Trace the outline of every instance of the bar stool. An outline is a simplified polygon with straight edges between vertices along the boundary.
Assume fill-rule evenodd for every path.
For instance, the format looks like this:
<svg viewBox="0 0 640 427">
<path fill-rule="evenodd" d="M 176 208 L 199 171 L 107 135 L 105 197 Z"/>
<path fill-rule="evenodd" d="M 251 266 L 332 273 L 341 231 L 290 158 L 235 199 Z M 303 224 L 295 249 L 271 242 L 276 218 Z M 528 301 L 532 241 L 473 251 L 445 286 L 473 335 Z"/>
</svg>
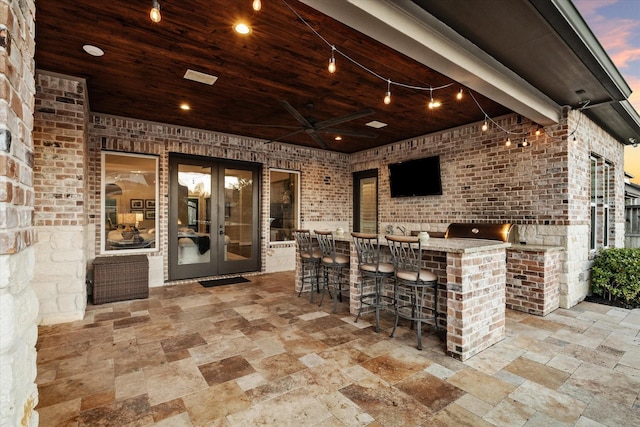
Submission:
<svg viewBox="0 0 640 427">
<path fill-rule="evenodd" d="M 323 270 L 323 291 L 319 306 L 321 306 L 326 292 L 330 293 L 329 286 L 333 287 L 334 294 L 333 296 L 334 304 L 333 313 L 337 313 L 337 303 L 339 297 L 342 302 L 342 295 L 344 291 L 349 291 L 349 283 L 344 290 L 342 286 L 343 278 L 343 269 L 350 269 L 350 257 L 346 255 L 336 253 L 336 247 L 333 232 L 329 231 L 321 231 L 313 230 L 318 241 L 322 255 L 321 265 Z"/>
<path fill-rule="evenodd" d="M 391 334 L 393 338 L 400 317 L 410 320 L 412 328 L 415 320 L 417 324 L 417 349 L 422 350 L 422 344 L 421 335 L 422 323 L 426 320 L 433 323 L 438 333 L 439 329 L 437 319 L 437 276 L 432 272 L 421 267 L 422 255 L 422 247 L 420 239 L 415 236 L 401 236 L 387 235 L 386 237 L 392 256 L 395 268 L 395 274 L 396 286 L 395 290 L 396 306 L 395 312 L 396 316 L 395 324 Z M 433 292 L 433 307 L 424 307 L 428 290 Z M 425 317 L 424 309 L 431 312 L 431 317 Z"/>
<path fill-rule="evenodd" d="M 353 232 L 352 235 L 357 253 L 358 257 L 358 266 L 360 274 L 360 306 L 355 321 L 357 322 L 361 314 L 364 304 L 375 308 L 376 332 L 379 332 L 379 319 L 380 309 L 389 306 L 394 306 L 394 295 L 386 295 L 383 291 L 383 282 L 394 276 L 394 265 L 389 262 L 380 262 L 380 252 L 379 239 L 377 234 L 372 234 Z M 373 281 L 373 292 L 364 293 L 366 288 L 371 281 Z"/>
<path fill-rule="evenodd" d="M 293 234 L 298 246 L 301 264 L 301 285 L 298 296 L 300 297 L 307 283 L 310 285 L 310 302 L 313 302 L 314 298 L 313 292 L 315 287 L 317 292 L 320 292 L 319 278 L 320 274 L 320 265 L 322 257 L 322 253 L 319 248 L 313 248 L 313 241 L 310 230 L 294 230 Z"/>
</svg>

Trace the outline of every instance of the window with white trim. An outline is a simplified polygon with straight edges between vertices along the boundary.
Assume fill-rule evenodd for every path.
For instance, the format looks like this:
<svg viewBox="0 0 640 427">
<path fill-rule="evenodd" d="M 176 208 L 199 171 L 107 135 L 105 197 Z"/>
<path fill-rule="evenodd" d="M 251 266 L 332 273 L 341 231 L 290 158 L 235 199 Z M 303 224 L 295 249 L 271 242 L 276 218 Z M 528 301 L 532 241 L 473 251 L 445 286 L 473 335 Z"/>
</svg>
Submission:
<svg viewBox="0 0 640 427">
<path fill-rule="evenodd" d="M 294 171 L 275 169 L 270 169 L 270 241 L 273 242 L 293 240 L 293 231 L 299 227 L 300 221 L 300 172 Z"/>
<path fill-rule="evenodd" d="M 614 209 L 614 180 L 613 167 L 611 163 L 600 157 L 593 155 L 590 158 L 591 183 L 590 206 L 591 217 L 590 238 L 590 250 L 594 251 L 600 248 L 605 248 L 610 246 L 610 239 L 614 232 L 611 219 Z"/>
<path fill-rule="evenodd" d="M 158 158 L 154 156 L 126 153 L 112 152 L 102 152 L 102 180 L 101 197 L 103 202 L 101 207 L 103 222 L 101 237 L 101 252 L 134 252 L 154 250 L 158 247 L 156 243 L 156 233 L 157 227 L 156 220 L 158 193 Z"/>
</svg>

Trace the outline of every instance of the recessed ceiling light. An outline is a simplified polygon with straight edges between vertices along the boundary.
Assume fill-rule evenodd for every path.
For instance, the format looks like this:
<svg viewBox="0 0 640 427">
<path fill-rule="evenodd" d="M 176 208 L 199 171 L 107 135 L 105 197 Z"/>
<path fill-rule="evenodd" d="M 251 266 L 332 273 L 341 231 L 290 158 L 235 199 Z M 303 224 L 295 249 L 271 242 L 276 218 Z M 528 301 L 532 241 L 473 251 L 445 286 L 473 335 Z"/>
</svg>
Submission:
<svg viewBox="0 0 640 427">
<path fill-rule="evenodd" d="M 238 33 L 244 35 L 249 34 L 251 31 L 250 27 L 245 23 L 243 23 L 241 22 L 234 25 L 234 30 Z"/>
<path fill-rule="evenodd" d="M 83 46 L 83 50 L 87 53 L 93 56 L 98 57 L 102 56 L 104 55 L 104 51 L 98 47 L 93 45 L 87 44 Z"/>
<path fill-rule="evenodd" d="M 341 141 L 342 139 L 342 137 L 338 135 L 339 136 L 335 136 L 334 140 L 337 141 Z"/>
<path fill-rule="evenodd" d="M 367 126 L 378 129 L 383 127 L 387 126 L 387 124 L 379 121 L 373 121 L 366 123 Z"/>
<path fill-rule="evenodd" d="M 217 81 L 218 77 L 204 73 L 188 69 L 183 77 L 188 80 L 199 82 L 204 84 L 213 85 Z"/>
<path fill-rule="evenodd" d="M 185 111 L 191 110 L 190 109 L 190 108 L 189 104 L 184 103 L 180 105 L 180 108 Z"/>
</svg>

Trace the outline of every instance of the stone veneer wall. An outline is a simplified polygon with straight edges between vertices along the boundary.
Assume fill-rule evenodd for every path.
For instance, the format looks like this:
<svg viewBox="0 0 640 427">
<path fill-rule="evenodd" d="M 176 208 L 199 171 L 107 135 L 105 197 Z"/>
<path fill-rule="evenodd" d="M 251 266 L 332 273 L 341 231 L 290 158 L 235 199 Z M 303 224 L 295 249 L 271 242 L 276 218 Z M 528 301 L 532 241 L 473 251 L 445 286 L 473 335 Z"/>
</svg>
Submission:
<svg viewBox="0 0 640 427">
<path fill-rule="evenodd" d="M 83 319 L 87 301 L 86 274 L 87 221 L 86 200 L 86 134 L 88 113 L 85 100 L 86 86 L 84 82 L 62 76 L 46 74 L 39 71 L 36 77 L 36 91 L 34 138 L 34 174 L 35 208 L 34 222 L 38 230 L 39 241 L 35 247 L 36 267 L 32 284 L 40 300 L 40 316 L 42 324 L 52 324 Z"/>
<path fill-rule="evenodd" d="M 409 230 L 445 231 L 450 222 L 509 222 L 515 224 L 514 241 L 531 244 L 562 247 L 560 282 L 560 307 L 571 307 L 587 296 L 592 255 L 588 249 L 590 216 L 589 204 L 590 184 L 589 154 L 594 153 L 613 163 L 616 183 L 615 206 L 623 207 L 623 146 L 579 112 L 565 109 L 561 124 L 545 128 L 542 136 L 534 136 L 535 124 L 515 114 L 497 118 L 497 124 L 511 132 L 512 146 L 506 147 L 506 132 L 494 127 L 483 133 L 479 123 L 424 136 L 353 154 L 351 160 L 352 172 L 379 169 L 379 232 L 384 233 L 387 225 L 403 225 Z M 387 164 L 434 155 L 440 155 L 443 195 L 417 198 L 390 198 Z M 623 246 L 624 232 L 623 209 L 614 209 L 615 246 Z M 517 147 L 525 135 L 531 144 L 527 147 Z M 567 136 L 576 129 L 576 142 Z"/>
<path fill-rule="evenodd" d="M 259 140 L 242 137 L 106 115 L 93 114 L 90 121 L 88 142 L 89 170 L 87 175 L 90 189 L 87 209 L 91 214 L 89 221 L 94 229 L 96 224 L 103 224 L 100 215 L 100 179 L 101 173 L 100 150 L 111 150 L 158 155 L 159 159 L 160 189 L 159 212 L 159 250 L 148 253 L 150 261 L 150 275 L 164 279 L 153 282 L 152 286 L 162 285 L 168 278 L 168 242 L 166 236 L 168 217 L 168 161 L 170 152 L 263 163 L 261 203 L 262 219 L 262 261 L 262 271 L 293 270 L 295 266 L 295 246 L 290 243 L 269 243 L 269 168 L 301 171 L 301 228 L 334 229 L 339 226 L 349 230 L 351 217 L 351 178 L 348 156 L 344 154 L 282 144 L 266 144 Z M 100 253 L 100 236 L 96 230 L 94 234 L 95 241 L 94 254 Z M 283 257 L 289 257 L 289 264 L 284 265 Z"/>
<path fill-rule="evenodd" d="M 33 221 L 33 209 L 34 201 L 32 175 L 33 161 L 33 144 L 32 140 L 34 85 L 35 22 L 35 2 L 31 0 L 10 1 L 0 0 L 0 427 L 38 426 L 38 414 L 34 409 L 37 404 L 36 369 L 36 353 L 38 302 L 36 295 L 31 286 L 31 281 L 34 264 L 34 252 L 33 245 L 37 239 Z"/>
</svg>

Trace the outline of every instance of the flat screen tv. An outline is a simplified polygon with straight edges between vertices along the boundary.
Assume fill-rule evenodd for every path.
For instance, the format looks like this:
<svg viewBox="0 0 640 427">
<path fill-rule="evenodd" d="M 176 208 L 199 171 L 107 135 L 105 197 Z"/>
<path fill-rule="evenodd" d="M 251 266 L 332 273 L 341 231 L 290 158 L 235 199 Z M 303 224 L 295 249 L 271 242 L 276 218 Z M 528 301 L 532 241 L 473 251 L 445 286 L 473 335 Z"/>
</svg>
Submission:
<svg viewBox="0 0 640 427">
<path fill-rule="evenodd" d="M 439 155 L 430 157 L 406 161 L 399 163 L 389 164 L 390 189 L 391 197 L 409 197 L 435 195 L 441 195 L 442 192 Z"/>
</svg>

